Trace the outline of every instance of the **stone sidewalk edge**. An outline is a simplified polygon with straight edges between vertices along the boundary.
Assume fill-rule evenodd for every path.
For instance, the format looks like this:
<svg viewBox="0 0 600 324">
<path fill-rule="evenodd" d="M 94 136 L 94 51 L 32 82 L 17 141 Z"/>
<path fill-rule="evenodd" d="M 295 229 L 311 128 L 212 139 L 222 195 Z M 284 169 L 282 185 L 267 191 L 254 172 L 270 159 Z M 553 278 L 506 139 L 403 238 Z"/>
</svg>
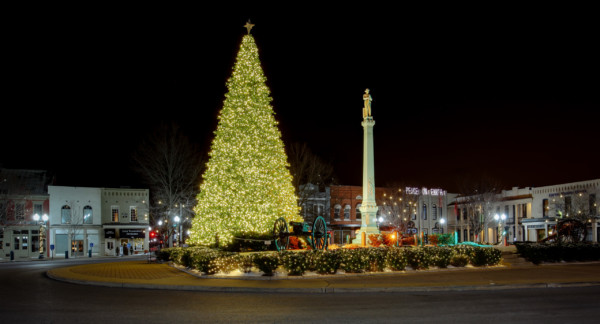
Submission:
<svg viewBox="0 0 600 324">
<path fill-rule="evenodd" d="M 118 288 L 148 289 L 161 290 L 199 291 L 212 292 L 258 292 L 281 293 L 362 293 L 423 292 L 448 291 L 469 291 L 519 289 L 532 288 L 552 288 L 575 287 L 600 286 L 600 282 L 576 282 L 554 283 L 519 284 L 495 285 L 451 286 L 391 287 L 336 288 L 332 287 L 306 288 L 275 288 L 253 287 L 234 287 L 200 286 L 164 285 L 145 284 L 105 281 L 107 282 L 79 280 L 56 275 L 51 271 L 47 271 L 46 274 L 49 278 L 59 281 L 77 284 Z"/>
</svg>

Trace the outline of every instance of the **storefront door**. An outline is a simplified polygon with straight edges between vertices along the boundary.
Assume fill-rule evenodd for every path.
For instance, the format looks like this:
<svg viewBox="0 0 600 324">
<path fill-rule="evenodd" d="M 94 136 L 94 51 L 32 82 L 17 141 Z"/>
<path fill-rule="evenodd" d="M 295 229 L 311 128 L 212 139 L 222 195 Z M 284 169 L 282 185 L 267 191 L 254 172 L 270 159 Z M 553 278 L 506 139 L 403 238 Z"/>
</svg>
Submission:
<svg viewBox="0 0 600 324">
<path fill-rule="evenodd" d="M 24 257 L 29 257 L 29 250 L 30 246 L 29 237 L 29 230 L 13 230 L 12 249 L 15 258 Z"/>
<path fill-rule="evenodd" d="M 106 241 L 105 254 L 109 256 L 113 256 L 117 255 L 115 249 L 115 240 L 111 238 L 109 240 L 107 237 Z"/>
<path fill-rule="evenodd" d="M 72 240 L 71 247 L 71 251 L 73 256 L 82 256 L 83 254 L 84 244 L 83 240 Z"/>
</svg>

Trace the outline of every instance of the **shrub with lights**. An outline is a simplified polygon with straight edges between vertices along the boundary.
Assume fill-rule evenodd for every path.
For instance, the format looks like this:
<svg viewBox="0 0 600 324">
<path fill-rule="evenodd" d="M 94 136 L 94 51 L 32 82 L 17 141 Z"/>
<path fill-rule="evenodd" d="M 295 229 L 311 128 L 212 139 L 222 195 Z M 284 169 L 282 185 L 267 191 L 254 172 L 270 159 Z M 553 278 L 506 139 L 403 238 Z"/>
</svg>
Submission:
<svg viewBox="0 0 600 324">
<path fill-rule="evenodd" d="M 297 276 L 303 275 L 310 266 L 310 259 L 307 252 L 302 251 L 298 252 L 288 251 L 283 252 L 279 253 L 280 258 L 280 262 L 284 269 L 287 271 L 288 275 Z"/>
<path fill-rule="evenodd" d="M 190 264 L 183 264 L 189 267 L 193 267 L 199 271 L 211 275 L 216 273 L 220 270 L 218 265 L 217 259 L 223 255 L 223 252 L 211 249 L 195 248 L 189 249 L 183 249 L 189 251 L 189 259 Z"/>
<path fill-rule="evenodd" d="M 365 270 L 372 272 L 380 272 L 384 271 L 386 265 L 385 263 L 387 254 L 389 249 L 387 248 L 380 247 L 378 248 L 370 248 L 366 249 L 369 260 L 369 265 Z"/>
<path fill-rule="evenodd" d="M 344 249 L 340 250 L 340 268 L 349 273 L 357 273 L 364 272 L 370 265 L 370 257 L 368 253 L 368 248 L 356 248 L 354 249 Z"/>
<path fill-rule="evenodd" d="M 406 253 L 408 265 L 414 270 L 423 269 L 428 269 L 432 263 L 432 255 L 426 251 L 431 251 L 422 247 L 418 247 L 412 248 L 406 248 Z"/>
<path fill-rule="evenodd" d="M 408 265 L 414 270 L 427 269 L 433 266 L 440 268 L 445 268 L 449 265 L 456 267 L 463 267 L 469 264 L 476 266 L 488 266 L 497 265 L 501 260 L 501 251 L 493 248 L 467 246 L 445 247 L 405 247 L 356 248 L 350 249 L 290 251 L 276 252 L 256 252 L 249 254 L 242 254 L 201 247 L 177 248 L 163 249 L 158 256 L 160 260 L 171 261 L 202 272 L 208 275 L 219 273 L 227 273 L 237 270 L 248 273 L 255 268 L 269 276 L 281 265 L 289 275 L 298 276 L 310 270 L 322 274 L 335 274 L 340 268 L 348 273 L 379 272 L 389 269 L 395 271 L 404 271 Z"/>
<path fill-rule="evenodd" d="M 447 247 L 436 247 L 434 248 L 428 248 L 429 252 L 431 255 L 431 259 L 432 265 L 441 268 L 447 268 L 450 263 L 452 257 L 454 252 L 451 248 Z"/>
<path fill-rule="evenodd" d="M 251 272 L 254 265 L 253 259 L 252 255 L 248 255 L 238 254 L 236 255 L 238 268 L 241 272 L 245 273 L 249 273 Z"/>
<path fill-rule="evenodd" d="M 272 100 L 260 62 L 257 47 L 253 36 L 249 34 L 244 36 L 234 65 L 232 74 L 227 83 L 228 91 L 225 95 L 224 104 L 218 116 L 217 126 L 197 199 L 197 203 L 188 242 L 195 245 L 229 245 L 237 235 L 243 236 L 247 233 L 267 233 L 271 231 L 276 220 L 282 216 L 288 221 L 302 222 L 290 172 L 287 157 L 271 104 Z"/>
<path fill-rule="evenodd" d="M 465 255 L 454 252 L 453 253 L 450 259 L 450 265 L 452 265 L 454 267 L 465 267 L 469 262 L 469 257 Z"/>
<path fill-rule="evenodd" d="M 278 253 L 270 252 L 260 252 L 262 253 L 257 253 L 253 255 L 253 262 L 256 267 L 261 271 L 262 271 L 265 276 L 272 276 L 279 265 L 280 261 Z"/>
<path fill-rule="evenodd" d="M 471 265 L 476 266 L 491 266 L 496 265 L 500 263 L 502 259 L 501 251 L 495 248 L 483 247 L 468 246 L 464 245 L 458 245 L 453 248 L 456 254 L 461 254 L 467 256 Z"/>
<path fill-rule="evenodd" d="M 340 267 L 341 261 L 340 252 L 343 250 L 337 249 L 335 250 L 324 250 L 326 251 L 318 250 L 314 251 L 312 261 L 313 261 L 312 265 L 317 273 L 322 274 L 335 274 Z"/>
<path fill-rule="evenodd" d="M 408 264 L 408 260 L 406 250 L 405 248 L 390 248 L 386 256 L 385 263 L 387 267 L 394 271 L 401 271 L 405 270 L 405 269 Z"/>
</svg>

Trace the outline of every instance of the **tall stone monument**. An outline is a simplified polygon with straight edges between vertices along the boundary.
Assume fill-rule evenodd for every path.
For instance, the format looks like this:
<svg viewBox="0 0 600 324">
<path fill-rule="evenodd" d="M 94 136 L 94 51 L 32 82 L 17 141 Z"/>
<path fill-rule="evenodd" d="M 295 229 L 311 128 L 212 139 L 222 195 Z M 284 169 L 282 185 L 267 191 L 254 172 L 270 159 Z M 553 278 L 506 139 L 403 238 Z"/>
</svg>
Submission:
<svg viewBox="0 0 600 324">
<path fill-rule="evenodd" d="M 372 98 L 367 88 L 363 97 L 364 104 L 363 111 L 363 119 L 362 124 L 364 131 L 363 160 L 363 190 L 362 203 L 360 209 L 362 220 L 361 228 L 357 231 L 357 236 L 353 243 L 361 245 L 367 245 L 369 234 L 379 234 L 379 230 L 377 224 L 376 217 L 378 209 L 375 198 L 374 158 L 373 141 L 373 129 L 375 122 L 371 114 L 371 108 Z"/>
</svg>

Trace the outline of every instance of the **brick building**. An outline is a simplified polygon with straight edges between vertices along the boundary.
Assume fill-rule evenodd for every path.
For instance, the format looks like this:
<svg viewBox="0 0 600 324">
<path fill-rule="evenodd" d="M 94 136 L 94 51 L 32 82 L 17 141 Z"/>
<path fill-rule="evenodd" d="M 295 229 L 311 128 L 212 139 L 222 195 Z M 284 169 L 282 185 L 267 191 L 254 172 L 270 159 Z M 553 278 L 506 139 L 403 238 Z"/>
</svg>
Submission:
<svg viewBox="0 0 600 324">
<path fill-rule="evenodd" d="M 15 259 L 22 258 L 36 258 L 48 255 L 46 240 L 46 228 L 47 222 L 44 221 L 49 213 L 49 196 L 47 192 L 47 188 L 53 179 L 46 170 L 2 169 L 0 171 L 0 256 L 7 258 L 11 257 Z"/>
</svg>

